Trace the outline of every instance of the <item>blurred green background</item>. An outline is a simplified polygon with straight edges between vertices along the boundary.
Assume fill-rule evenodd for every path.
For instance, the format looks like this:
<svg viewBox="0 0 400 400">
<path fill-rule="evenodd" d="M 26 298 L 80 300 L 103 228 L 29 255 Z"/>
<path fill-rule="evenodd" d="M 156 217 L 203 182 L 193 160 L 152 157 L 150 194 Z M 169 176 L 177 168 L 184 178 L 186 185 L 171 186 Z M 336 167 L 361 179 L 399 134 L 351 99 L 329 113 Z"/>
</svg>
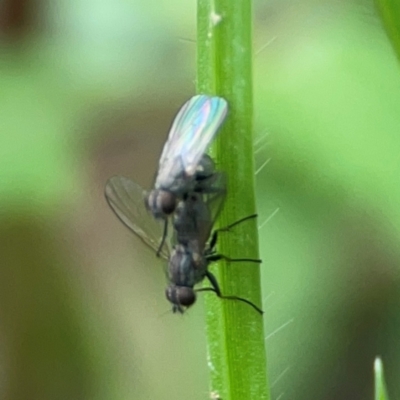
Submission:
<svg viewBox="0 0 400 400">
<path fill-rule="evenodd" d="M 195 1 L 89 1 L 2 0 L 0 8 L 0 399 L 194 399 L 209 399 L 203 301 L 183 316 L 172 315 L 164 296 L 165 280 L 162 263 L 115 218 L 102 197 L 105 180 L 115 174 L 127 175 L 147 188 L 151 185 L 161 148 L 174 114 L 195 89 Z M 399 280 L 400 254 L 400 69 L 371 1 L 267 1 L 255 0 L 254 62 L 256 165 L 270 161 L 256 176 L 259 215 L 266 336 L 272 399 L 371 399 L 373 395 L 373 360 L 378 354 L 383 357 L 391 399 L 400 398 L 400 315 Z"/>
</svg>

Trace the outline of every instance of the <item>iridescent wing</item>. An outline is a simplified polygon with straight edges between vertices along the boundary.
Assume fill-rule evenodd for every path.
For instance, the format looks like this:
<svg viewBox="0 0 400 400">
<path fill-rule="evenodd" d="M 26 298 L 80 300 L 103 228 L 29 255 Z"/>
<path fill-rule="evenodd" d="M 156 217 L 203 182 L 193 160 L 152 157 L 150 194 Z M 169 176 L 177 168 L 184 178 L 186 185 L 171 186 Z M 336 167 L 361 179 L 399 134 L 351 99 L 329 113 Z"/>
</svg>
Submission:
<svg viewBox="0 0 400 400">
<path fill-rule="evenodd" d="M 164 221 L 155 219 L 150 215 L 145 206 L 145 191 L 136 183 L 129 179 L 122 176 L 114 176 L 107 181 L 105 188 L 105 196 L 108 203 L 118 218 L 147 245 L 155 251 L 159 250 L 164 228 Z M 160 253 L 163 258 L 168 259 L 170 254 L 168 239 Z"/>
<path fill-rule="evenodd" d="M 198 95 L 193 97 L 182 106 L 175 119 L 172 126 L 166 143 L 160 158 L 158 174 L 156 180 L 156 187 L 161 187 L 165 188 L 169 186 L 171 181 L 176 177 L 183 174 L 187 177 L 192 177 L 195 173 L 198 165 L 207 148 L 215 136 L 226 116 L 228 107 L 227 102 L 223 98 L 204 95 Z"/>
</svg>

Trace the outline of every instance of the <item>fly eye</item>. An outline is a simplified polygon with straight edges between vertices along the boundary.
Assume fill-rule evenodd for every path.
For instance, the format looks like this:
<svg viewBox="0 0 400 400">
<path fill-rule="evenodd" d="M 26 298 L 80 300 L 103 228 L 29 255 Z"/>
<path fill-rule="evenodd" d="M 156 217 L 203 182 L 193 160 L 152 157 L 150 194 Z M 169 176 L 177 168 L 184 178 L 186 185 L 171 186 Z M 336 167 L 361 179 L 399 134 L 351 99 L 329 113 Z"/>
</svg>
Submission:
<svg viewBox="0 0 400 400">
<path fill-rule="evenodd" d="M 188 307 L 194 304 L 196 297 L 195 293 L 193 289 L 188 287 L 180 287 L 178 292 L 178 296 L 179 304 L 184 305 L 182 306 Z"/>
<path fill-rule="evenodd" d="M 160 199 L 159 198 L 160 203 L 160 207 L 163 213 L 167 215 L 169 215 L 175 210 L 176 206 L 176 197 L 172 193 L 165 191 L 163 191 L 159 193 Z"/>
<path fill-rule="evenodd" d="M 180 306 L 188 307 L 194 304 L 196 300 L 196 296 L 195 292 L 193 288 L 182 286 L 171 286 L 166 289 L 166 296 L 169 301 L 174 305 L 173 310 L 182 310 Z"/>
<path fill-rule="evenodd" d="M 167 191 L 161 190 L 152 190 L 145 198 L 145 205 L 148 210 L 153 214 L 155 218 L 165 218 L 166 215 L 170 215 L 176 208 L 176 199 L 175 195 Z"/>
</svg>

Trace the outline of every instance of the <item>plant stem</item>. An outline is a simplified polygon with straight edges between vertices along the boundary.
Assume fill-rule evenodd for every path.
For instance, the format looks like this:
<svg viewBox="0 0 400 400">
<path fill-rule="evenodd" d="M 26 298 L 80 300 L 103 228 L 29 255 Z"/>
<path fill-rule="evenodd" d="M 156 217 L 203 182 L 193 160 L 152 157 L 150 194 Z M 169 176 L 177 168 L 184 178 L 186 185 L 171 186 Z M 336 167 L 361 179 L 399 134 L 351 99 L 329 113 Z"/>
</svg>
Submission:
<svg viewBox="0 0 400 400">
<path fill-rule="evenodd" d="M 213 152 L 218 169 L 226 172 L 228 176 L 228 196 L 219 220 L 219 226 L 226 226 L 255 212 L 253 141 L 252 67 L 252 23 L 251 0 L 198 0 L 198 35 L 197 88 L 199 93 L 215 94 L 225 98 L 229 105 L 228 117 L 214 145 Z M 232 300 L 222 300 L 211 294 L 205 294 L 207 313 L 208 357 L 211 376 L 211 390 L 215 398 L 218 396 L 224 400 L 264 400 L 270 398 L 267 380 L 265 343 L 262 316 L 247 304 Z M 210 268 L 216 276 L 224 295 L 236 295 L 249 300 L 261 307 L 260 271 L 259 264 L 248 262 L 232 263 L 220 262 Z M 220 233 L 217 245 L 218 252 L 232 258 L 258 258 L 258 236 L 256 220 L 252 219 L 236 226 L 230 231 Z"/>
<path fill-rule="evenodd" d="M 375 360 L 374 366 L 375 384 L 375 400 L 389 400 L 387 393 L 386 385 L 384 375 L 383 365 L 382 361 L 378 356 Z"/>
<path fill-rule="evenodd" d="M 399 60 L 400 60 L 400 3 L 396 0 L 374 0 L 380 14 L 384 27 Z"/>
</svg>

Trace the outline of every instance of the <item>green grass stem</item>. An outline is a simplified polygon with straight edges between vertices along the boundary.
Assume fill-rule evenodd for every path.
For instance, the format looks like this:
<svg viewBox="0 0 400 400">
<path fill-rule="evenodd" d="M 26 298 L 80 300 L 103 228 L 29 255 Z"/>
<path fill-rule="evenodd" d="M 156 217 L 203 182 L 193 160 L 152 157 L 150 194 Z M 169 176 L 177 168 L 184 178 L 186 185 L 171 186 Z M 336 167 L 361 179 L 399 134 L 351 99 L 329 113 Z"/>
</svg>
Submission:
<svg viewBox="0 0 400 400">
<path fill-rule="evenodd" d="M 212 149 L 212 154 L 217 164 L 217 168 L 228 173 L 228 196 L 218 222 L 219 227 L 226 226 L 240 219 L 256 212 L 254 184 L 252 65 L 252 0 L 198 0 L 197 65 L 197 93 L 214 94 L 224 97 L 229 103 L 228 117 Z M 211 294 L 204 294 L 206 303 L 208 347 L 208 363 L 211 375 L 211 395 L 224 400 L 265 400 L 270 398 L 267 377 L 265 339 L 262 316 L 248 305 L 238 301 L 222 300 Z M 218 262 L 210 268 L 217 278 L 223 294 L 240 296 L 262 307 L 260 280 L 260 265 L 249 262 L 232 263 Z M 258 243 L 257 220 L 253 219 L 238 225 L 230 231 L 221 233 L 218 240 L 217 249 L 219 253 L 234 258 L 259 258 Z"/>
<path fill-rule="evenodd" d="M 383 364 L 380 358 L 376 358 L 375 361 L 374 366 L 375 388 L 375 400 L 389 400 L 389 398 L 387 394 L 386 386 L 384 376 Z"/>
</svg>

